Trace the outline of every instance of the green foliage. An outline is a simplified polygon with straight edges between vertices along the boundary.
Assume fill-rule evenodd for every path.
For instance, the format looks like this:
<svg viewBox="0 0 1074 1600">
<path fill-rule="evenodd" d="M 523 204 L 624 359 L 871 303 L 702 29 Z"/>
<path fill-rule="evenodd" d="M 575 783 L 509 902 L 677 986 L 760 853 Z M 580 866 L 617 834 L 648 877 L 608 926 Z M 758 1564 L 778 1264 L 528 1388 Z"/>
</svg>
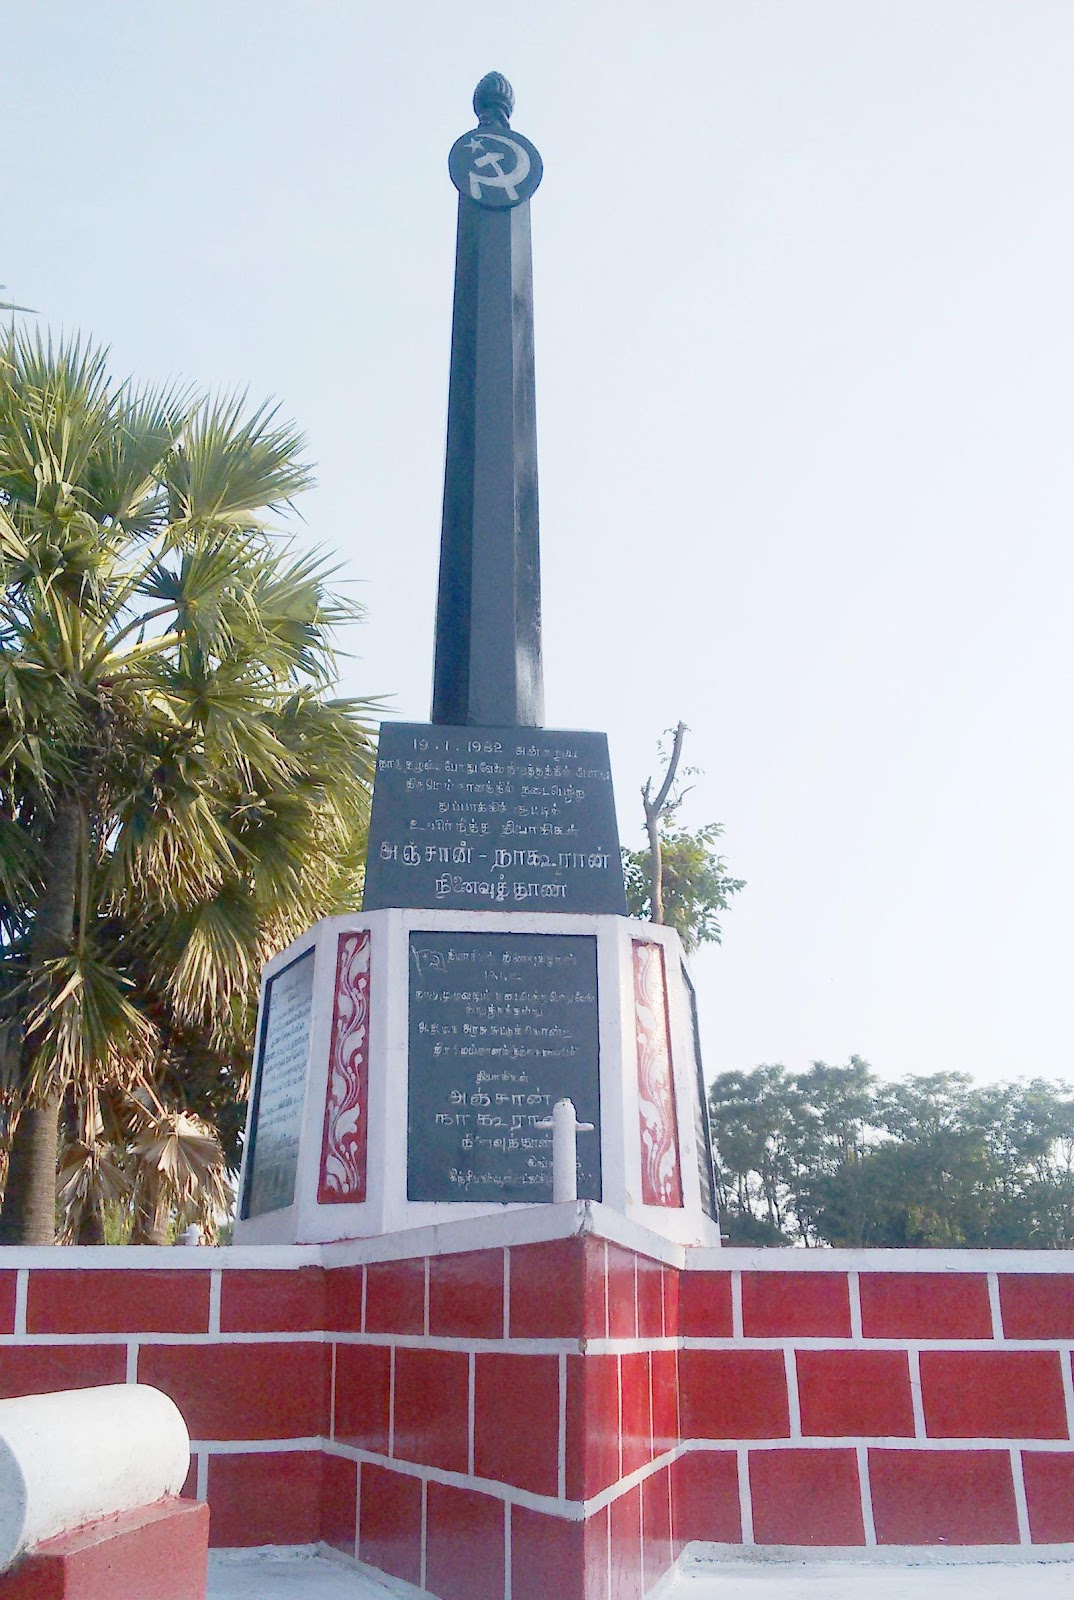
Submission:
<svg viewBox="0 0 1074 1600">
<path fill-rule="evenodd" d="M 676 929 L 687 952 L 693 952 L 700 943 L 721 941 L 720 913 L 728 909 L 731 897 L 744 887 L 744 881 L 730 877 L 724 857 L 714 848 L 723 831 L 722 824 L 712 823 L 694 831 L 668 826 L 661 826 L 664 914 L 664 922 Z M 649 919 L 652 913 L 650 861 L 649 850 L 622 851 L 629 916 Z"/>
<path fill-rule="evenodd" d="M 717 1160 L 722 1225 L 735 1243 L 803 1243 L 810 1245 L 951 1247 L 990 1246 L 1069 1248 L 1074 1242 L 1074 1089 L 1039 1079 L 978 1087 L 962 1073 L 940 1073 L 881 1084 L 863 1060 L 854 1056 L 844 1068 L 817 1062 L 796 1075 L 777 1065 L 719 1075 L 710 1087 L 710 1107 Z"/>
</svg>

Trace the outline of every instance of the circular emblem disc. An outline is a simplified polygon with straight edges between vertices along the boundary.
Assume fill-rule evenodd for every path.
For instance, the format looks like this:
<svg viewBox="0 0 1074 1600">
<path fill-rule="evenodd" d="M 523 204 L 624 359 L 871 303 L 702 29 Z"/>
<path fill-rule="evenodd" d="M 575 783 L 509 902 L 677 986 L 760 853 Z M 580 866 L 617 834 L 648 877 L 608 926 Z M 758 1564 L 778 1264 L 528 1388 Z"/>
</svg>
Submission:
<svg viewBox="0 0 1074 1600">
<path fill-rule="evenodd" d="M 480 126 L 456 141 L 449 154 L 449 174 L 460 194 L 486 207 L 509 208 L 528 200 L 539 184 L 543 173 L 543 165 L 538 151 L 526 138 L 505 127 L 502 132 L 486 126 Z"/>
</svg>

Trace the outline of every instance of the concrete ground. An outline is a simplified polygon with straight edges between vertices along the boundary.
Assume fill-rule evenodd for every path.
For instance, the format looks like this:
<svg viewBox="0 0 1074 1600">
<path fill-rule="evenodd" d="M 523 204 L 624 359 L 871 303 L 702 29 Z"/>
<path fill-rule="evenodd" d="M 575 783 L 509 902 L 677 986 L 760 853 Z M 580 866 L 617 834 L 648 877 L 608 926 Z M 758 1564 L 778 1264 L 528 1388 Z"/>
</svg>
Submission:
<svg viewBox="0 0 1074 1600">
<path fill-rule="evenodd" d="M 900 1562 L 786 1562 L 737 1560 L 692 1564 L 690 1569 L 659 1588 L 659 1600 L 863 1600 L 988 1600 L 1070 1600 L 1074 1592 L 1074 1562 L 921 1564 Z M 214 1552 L 210 1557 L 209 1600 L 396 1600 L 398 1592 L 334 1560 L 306 1552 Z"/>
</svg>

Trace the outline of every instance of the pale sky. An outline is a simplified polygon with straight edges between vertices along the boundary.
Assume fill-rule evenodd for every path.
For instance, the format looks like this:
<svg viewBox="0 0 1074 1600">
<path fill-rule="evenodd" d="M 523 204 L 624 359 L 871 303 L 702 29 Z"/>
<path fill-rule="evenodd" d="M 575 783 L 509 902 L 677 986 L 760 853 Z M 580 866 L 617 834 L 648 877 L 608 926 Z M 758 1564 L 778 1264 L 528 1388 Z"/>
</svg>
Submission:
<svg viewBox="0 0 1074 1600">
<path fill-rule="evenodd" d="M 473 124 L 470 93 L 485 70 L 503 70 L 516 88 L 515 126 L 542 151 L 546 178 L 532 203 L 548 725 L 608 731 L 624 840 L 640 842 L 639 790 L 663 729 L 683 717 L 698 777 L 686 820 L 724 822 L 729 865 L 749 883 L 725 922 L 725 943 L 695 960 L 707 1071 L 864 1054 L 883 1075 L 951 1068 L 988 1078 L 1033 1073 L 1072 1077 L 1074 776 L 1071 740 L 1074 460 L 1074 4 L 1069 0 L 541 0 L 541 5 L 340 0 L 0 0 L 5 71 L 0 282 L 48 321 L 110 342 L 117 370 L 274 394 L 307 432 L 320 486 L 303 501 L 307 537 L 332 552 L 370 610 L 347 643 L 346 690 L 388 695 L 398 716 L 428 718 L 457 197 L 445 171 L 451 141 Z"/>
</svg>

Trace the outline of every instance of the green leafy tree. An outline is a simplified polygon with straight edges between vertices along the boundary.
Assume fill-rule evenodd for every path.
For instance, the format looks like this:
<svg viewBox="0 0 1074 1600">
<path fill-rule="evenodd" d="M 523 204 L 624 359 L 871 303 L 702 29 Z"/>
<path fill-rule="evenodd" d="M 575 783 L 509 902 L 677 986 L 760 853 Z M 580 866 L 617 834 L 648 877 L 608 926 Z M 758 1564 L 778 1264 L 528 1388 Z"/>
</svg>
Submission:
<svg viewBox="0 0 1074 1600">
<path fill-rule="evenodd" d="M 357 901 L 372 756 L 367 703 L 331 699 L 334 629 L 358 610 L 332 593 L 320 559 L 298 553 L 270 527 L 310 480 L 300 435 L 269 409 L 113 381 L 103 352 L 76 339 L 58 343 L 12 331 L 0 344 L 0 1002 L 6 1022 L 4 1064 L 8 1111 L 14 1121 L 0 1227 L 4 1242 L 51 1242 L 54 1236 L 58 1137 L 63 1112 L 68 1203 L 126 1184 L 155 1231 L 167 1203 L 186 1204 L 192 1192 L 174 1141 L 194 1160 L 214 1102 L 242 1089 L 238 1067 L 262 959 L 319 914 Z"/>
</svg>

